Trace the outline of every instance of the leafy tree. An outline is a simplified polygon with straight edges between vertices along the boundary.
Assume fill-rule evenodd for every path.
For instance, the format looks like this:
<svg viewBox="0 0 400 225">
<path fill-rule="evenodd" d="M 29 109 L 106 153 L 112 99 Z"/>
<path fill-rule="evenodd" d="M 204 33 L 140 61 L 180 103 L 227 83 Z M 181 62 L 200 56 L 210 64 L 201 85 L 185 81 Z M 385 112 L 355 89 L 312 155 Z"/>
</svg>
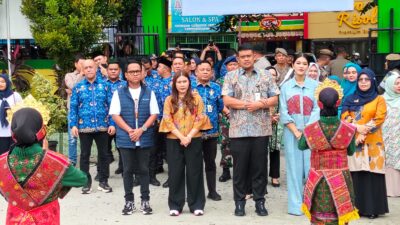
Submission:
<svg viewBox="0 0 400 225">
<path fill-rule="evenodd" d="M 78 52 L 87 55 L 94 44 L 98 43 L 103 34 L 102 29 L 120 18 L 121 0 L 22 0 L 21 12 L 31 21 L 31 30 L 36 43 L 46 50 L 49 57 L 53 59 L 61 69 L 58 76 L 59 87 L 62 86 L 63 77 L 66 72 L 71 70 L 73 66 L 73 56 Z"/>
</svg>

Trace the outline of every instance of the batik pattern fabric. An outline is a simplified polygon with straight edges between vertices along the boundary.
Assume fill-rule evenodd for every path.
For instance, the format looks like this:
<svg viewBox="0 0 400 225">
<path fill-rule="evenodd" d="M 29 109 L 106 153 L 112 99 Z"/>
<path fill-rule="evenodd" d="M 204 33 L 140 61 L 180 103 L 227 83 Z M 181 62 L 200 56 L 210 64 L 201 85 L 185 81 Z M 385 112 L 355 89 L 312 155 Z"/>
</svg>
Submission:
<svg viewBox="0 0 400 225">
<path fill-rule="evenodd" d="M 35 157 L 32 161 L 28 161 L 26 166 L 20 165 L 20 162 L 11 157 L 7 154 L 3 154 L 0 158 L 0 192 L 5 197 L 9 204 L 8 206 L 6 224 L 37 225 L 52 225 L 60 223 L 58 199 L 66 194 L 62 192 L 62 186 L 61 181 L 69 165 L 68 160 L 63 156 L 57 153 L 50 151 L 44 151 L 43 154 L 39 154 L 40 157 Z"/>
<path fill-rule="evenodd" d="M 127 86 L 127 82 L 123 80 L 118 79 L 117 81 L 113 82 L 111 80 L 107 80 L 108 85 L 109 84 L 111 92 L 113 93 L 117 90 Z"/>
<path fill-rule="evenodd" d="M 246 74 L 245 70 L 241 68 L 239 69 L 228 73 L 225 77 L 222 93 L 223 96 L 229 96 L 244 101 L 252 102 L 276 96 L 280 94 L 279 88 L 278 87 L 270 75 L 261 70 L 255 69 L 250 74 Z M 271 121 L 269 109 L 263 109 L 252 112 L 248 112 L 247 110 L 231 109 L 230 112 L 230 124 L 229 135 L 231 138 L 252 137 L 270 136 L 272 133 Z"/>
<path fill-rule="evenodd" d="M 304 134 L 299 142 L 299 149 L 311 148 L 311 168 L 304 190 L 302 210 L 313 224 L 327 224 L 331 225 L 335 224 L 344 225 L 350 221 L 360 218 L 354 204 L 354 194 L 347 158 L 348 154 L 353 154 L 355 146 L 354 145 L 355 126 L 345 122 L 340 122 L 338 118 L 334 117 L 321 117 L 321 120 L 308 125 L 304 130 Z"/>
<path fill-rule="evenodd" d="M 213 128 L 204 132 L 203 133 L 203 138 L 219 137 L 219 114 L 223 111 L 224 106 L 221 94 L 221 90 L 220 86 L 216 83 L 211 81 L 204 85 L 199 83 L 193 91 L 198 93 L 201 97 L 203 101 L 204 105 L 204 112 L 209 118 L 212 124 Z"/>
<path fill-rule="evenodd" d="M 233 165 L 232 156 L 230 150 L 229 128 L 230 126 L 229 119 L 227 116 L 222 113 L 220 113 L 219 118 L 219 135 L 218 140 L 220 144 L 221 156 L 220 166 L 224 168 L 231 168 Z M 216 82 L 222 87 L 224 82 L 224 77 L 220 77 Z"/>
<path fill-rule="evenodd" d="M 152 87 L 154 82 L 158 79 L 159 79 L 159 76 L 156 70 L 150 70 L 146 77 L 145 78 L 145 82 L 146 86 L 151 87 Z"/>
<path fill-rule="evenodd" d="M 158 105 L 160 112 L 159 116 L 158 114 L 158 119 L 160 122 L 163 117 L 163 113 L 164 105 L 166 98 L 171 95 L 172 91 L 172 83 L 173 77 L 172 75 L 167 78 L 164 78 L 160 76 L 152 81 L 152 85 L 148 87 L 152 89 L 156 96 Z"/>
<path fill-rule="evenodd" d="M 283 143 L 282 142 L 282 135 L 283 127 L 280 123 L 276 122 L 272 122 L 272 135 L 270 136 L 270 140 L 268 144 L 268 150 L 269 152 L 280 151 L 281 148 Z M 274 114 L 279 112 L 279 107 L 275 107 L 271 112 L 271 116 L 275 115 Z"/>
<path fill-rule="evenodd" d="M 207 116 L 204 112 L 204 104 L 201 98 L 197 93 L 193 93 L 193 99 L 195 107 L 191 112 L 186 106 L 180 103 L 177 111 L 175 113 L 172 103 L 172 97 L 170 96 L 166 99 L 164 107 L 164 112 L 163 118 L 160 124 L 159 132 L 167 133 L 167 138 L 172 139 L 177 139 L 179 138 L 172 133 L 171 132 L 176 129 L 183 135 L 187 136 L 193 128 L 194 128 L 200 131 L 204 131 L 208 130 L 212 128 L 212 124 Z M 198 132 L 194 137 L 202 137 L 202 132 Z"/>
<path fill-rule="evenodd" d="M 374 100 L 361 107 L 357 112 L 347 111 L 342 113 L 342 119 L 344 119 L 355 124 L 362 125 L 368 125 L 372 127 L 371 131 L 367 134 L 364 142 L 356 146 L 355 154 L 349 158 L 349 165 L 350 171 L 366 171 L 381 174 L 385 174 L 385 149 L 382 131 L 382 126 L 385 120 L 387 109 L 385 99 L 381 96 L 377 96 Z M 359 135 L 357 132 L 356 137 Z"/>
<path fill-rule="evenodd" d="M 109 84 L 105 81 L 97 77 L 93 83 L 91 83 L 86 79 L 83 80 L 76 85 L 73 89 L 70 106 L 69 118 L 70 126 L 78 128 L 79 132 L 84 133 L 103 132 L 107 131 L 109 126 L 115 126 L 111 116 L 108 115 L 110 103 L 111 103 L 112 95 Z"/>
<path fill-rule="evenodd" d="M 400 112 L 400 108 L 388 107 L 388 111 L 385 122 L 383 126 L 383 136 L 385 145 L 386 161 L 386 166 L 400 171 L 400 152 L 399 148 L 400 144 L 400 117 L 399 119 Z"/>
</svg>

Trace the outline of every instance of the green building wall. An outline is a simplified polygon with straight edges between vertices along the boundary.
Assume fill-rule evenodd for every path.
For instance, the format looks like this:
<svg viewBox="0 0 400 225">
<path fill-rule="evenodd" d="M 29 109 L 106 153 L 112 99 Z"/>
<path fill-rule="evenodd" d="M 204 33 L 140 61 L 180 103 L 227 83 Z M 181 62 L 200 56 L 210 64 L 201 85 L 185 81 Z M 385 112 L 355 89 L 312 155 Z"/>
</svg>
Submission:
<svg viewBox="0 0 400 225">
<path fill-rule="evenodd" d="M 159 47 L 160 53 L 165 51 L 167 39 L 166 36 L 167 29 L 166 28 L 167 24 L 166 22 L 167 18 L 166 13 L 166 8 L 167 9 L 165 0 L 142 0 L 142 19 L 143 29 L 144 33 L 153 33 L 153 28 L 155 33 L 159 33 Z M 145 48 L 146 54 L 151 54 L 156 52 L 156 49 L 154 49 L 154 39 L 145 37 L 145 42 L 150 42 L 149 48 Z"/>
<path fill-rule="evenodd" d="M 400 2 L 397 0 L 378 0 L 378 28 L 390 28 L 390 9 L 393 8 L 394 12 L 394 28 L 400 28 Z M 378 53 L 390 53 L 390 36 L 388 31 L 379 31 L 378 36 Z M 394 46 L 393 52 L 400 53 L 400 30 L 398 31 L 394 31 L 393 44 L 394 42 L 393 48 Z"/>
</svg>

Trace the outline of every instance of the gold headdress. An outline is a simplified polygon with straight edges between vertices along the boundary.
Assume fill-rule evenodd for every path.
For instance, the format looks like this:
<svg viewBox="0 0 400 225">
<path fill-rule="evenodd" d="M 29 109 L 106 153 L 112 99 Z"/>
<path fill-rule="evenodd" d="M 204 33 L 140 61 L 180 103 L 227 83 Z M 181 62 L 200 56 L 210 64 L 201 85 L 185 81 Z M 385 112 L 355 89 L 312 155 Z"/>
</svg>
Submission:
<svg viewBox="0 0 400 225">
<path fill-rule="evenodd" d="M 23 108 L 32 108 L 37 110 L 41 115 L 42 116 L 44 125 L 47 125 L 49 120 L 50 120 L 50 111 L 40 102 L 35 99 L 32 95 L 28 95 L 23 101 L 16 104 L 17 105 L 12 106 L 10 110 L 7 111 L 7 118 L 10 122 L 11 124 L 13 114 L 17 111 Z"/>
<path fill-rule="evenodd" d="M 319 84 L 315 91 L 314 96 L 318 102 L 319 100 L 319 95 L 321 91 L 327 88 L 331 88 L 337 91 L 338 93 L 339 99 L 340 101 L 343 97 L 343 91 L 340 85 L 333 81 L 328 78 L 326 78 L 323 82 Z"/>
</svg>

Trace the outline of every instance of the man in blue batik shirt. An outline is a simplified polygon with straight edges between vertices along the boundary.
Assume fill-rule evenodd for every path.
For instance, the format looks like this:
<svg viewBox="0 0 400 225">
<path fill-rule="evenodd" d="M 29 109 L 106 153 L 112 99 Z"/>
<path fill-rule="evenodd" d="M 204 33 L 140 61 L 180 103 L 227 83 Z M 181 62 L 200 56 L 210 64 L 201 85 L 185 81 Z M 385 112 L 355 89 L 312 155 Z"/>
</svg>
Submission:
<svg viewBox="0 0 400 225">
<path fill-rule="evenodd" d="M 107 83 L 109 84 L 111 93 L 113 93 L 117 90 L 127 86 L 127 82 L 123 80 L 121 80 L 119 75 L 120 75 L 121 70 L 118 61 L 115 60 L 110 62 L 107 68 L 107 78 L 108 76 Z M 114 159 L 112 151 L 112 143 L 113 139 L 115 142 L 115 135 L 111 135 L 109 136 L 108 145 L 108 156 L 110 163 L 114 161 Z M 118 168 L 115 172 L 115 174 L 122 174 L 123 170 L 121 157 L 119 149 L 117 147 L 117 149 L 119 156 Z"/>
<path fill-rule="evenodd" d="M 162 171 L 162 164 L 163 160 L 162 157 L 157 157 L 166 153 L 166 144 L 165 142 L 166 138 L 165 133 L 158 132 L 158 125 L 162 118 L 165 99 L 171 94 L 172 90 L 172 81 L 173 77 L 171 71 L 172 62 L 164 57 L 160 57 L 158 63 L 157 71 L 158 75 L 156 79 L 153 79 L 151 85 L 148 86 L 152 89 L 156 96 L 160 112 L 157 120 L 156 135 L 155 141 L 156 143 L 154 149 L 150 155 L 150 164 L 149 168 L 150 176 L 150 184 L 157 186 L 161 183 L 156 179 L 156 175 L 157 171 Z M 168 179 L 163 185 L 163 187 L 168 187 Z"/>
<path fill-rule="evenodd" d="M 109 171 L 109 162 L 107 157 L 108 135 L 115 135 L 115 127 L 114 123 L 108 115 L 109 108 L 112 96 L 108 83 L 96 75 L 97 65 L 93 60 L 86 60 L 83 64 L 83 70 L 86 78 L 80 82 L 73 88 L 70 105 L 69 119 L 72 135 L 80 139 L 81 156 L 80 157 L 80 169 L 88 175 L 88 183 L 82 189 L 82 194 L 89 194 L 91 191 L 92 180 L 89 171 L 89 162 L 93 140 L 96 142 L 98 153 L 99 185 L 98 190 L 108 193 L 112 192 L 112 188 L 108 185 Z"/>
<path fill-rule="evenodd" d="M 203 133 L 203 157 L 205 164 L 205 169 L 207 185 L 209 192 L 207 197 L 212 200 L 217 201 L 221 200 L 221 196 L 216 192 L 216 165 L 215 161 L 217 152 L 217 147 L 219 132 L 219 115 L 223 110 L 224 106 L 221 94 L 221 87 L 217 83 L 210 81 L 213 77 L 213 70 L 211 64 L 206 61 L 202 61 L 197 67 L 196 71 L 197 79 L 197 83 L 195 91 L 199 93 L 202 98 L 204 105 L 205 112 L 209 118 L 212 124 L 213 128 Z"/>
</svg>

